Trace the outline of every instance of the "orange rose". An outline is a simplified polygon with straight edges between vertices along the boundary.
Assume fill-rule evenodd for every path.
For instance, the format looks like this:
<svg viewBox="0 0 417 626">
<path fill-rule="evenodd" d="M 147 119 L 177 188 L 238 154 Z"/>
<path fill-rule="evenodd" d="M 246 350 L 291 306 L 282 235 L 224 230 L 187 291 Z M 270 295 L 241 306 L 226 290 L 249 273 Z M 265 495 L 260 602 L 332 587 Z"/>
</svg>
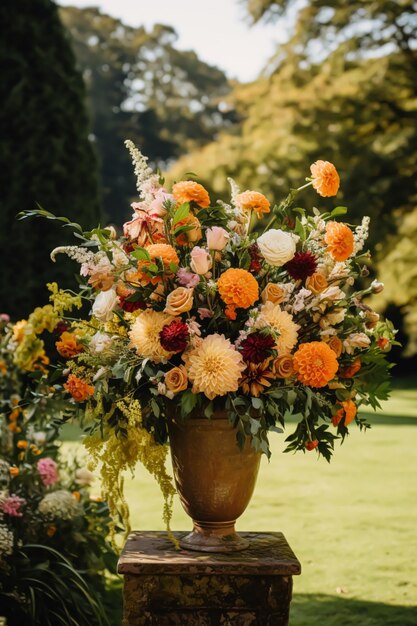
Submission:
<svg viewBox="0 0 417 626">
<path fill-rule="evenodd" d="M 283 355 L 278 357 L 274 360 L 273 367 L 273 372 L 277 378 L 284 378 L 282 379 L 288 378 L 293 375 L 294 371 L 293 362 L 293 357 L 290 355 Z"/>
<path fill-rule="evenodd" d="M 188 202 L 194 202 L 201 208 L 207 208 L 210 204 L 210 199 L 207 190 L 200 184 L 194 181 L 181 181 L 173 185 L 172 193 L 177 203 L 182 204 Z"/>
<path fill-rule="evenodd" d="M 175 394 L 187 389 L 188 383 L 188 379 L 185 367 L 182 365 L 178 367 L 174 367 L 165 374 L 165 382 L 167 389 Z"/>
<path fill-rule="evenodd" d="M 350 257 L 353 252 L 354 244 L 353 234 L 350 228 L 345 224 L 331 221 L 326 224 L 326 233 L 324 237 L 324 240 L 327 245 L 327 250 L 334 260 L 339 261 L 344 261 Z"/>
<path fill-rule="evenodd" d="M 17 448 L 23 450 L 27 449 L 28 445 L 28 442 L 25 440 L 19 440 L 16 445 L 17 445 Z"/>
<path fill-rule="evenodd" d="M 326 278 L 322 273 L 316 272 L 307 278 L 306 283 L 306 288 L 313 292 L 314 294 L 318 294 L 324 291 L 328 287 L 328 283 Z"/>
<path fill-rule="evenodd" d="M 312 184 L 314 189 L 323 197 L 335 196 L 337 194 L 340 184 L 340 179 L 337 171 L 334 165 L 327 161 L 319 160 L 311 165 L 310 169 L 313 179 Z"/>
<path fill-rule="evenodd" d="M 174 315 L 178 316 L 182 313 L 189 311 L 193 305 L 193 289 L 189 289 L 184 287 L 178 287 L 167 296 L 164 312 L 170 315 Z"/>
<path fill-rule="evenodd" d="M 15 467 L 11 467 L 9 470 L 10 476 L 12 477 L 16 477 L 18 476 L 20 472 L 19 468 Z"/>
<path fill-rule="evenodd" d="M 286 296 L 286 292 L 280 285 L 273 283 L 267 283 L 267 284 L 261 294 L 261 298 L 264 304 L 268 301 L 272 302 L 274 304 L 278 304 L 282 303 Z"/>
<path fill-rule="evenodd" d="M 192 214 L 190 213 L 187 217 L 177 223 L 173 229 L 173 233 L 178 228 L 184 226 L 193 227 L 188 230 L 179 234 L 175 238 L 177 245 L 183 246 L 200 241 L 202 237 L 202 233 L 200 221 Z"/>
</svg>

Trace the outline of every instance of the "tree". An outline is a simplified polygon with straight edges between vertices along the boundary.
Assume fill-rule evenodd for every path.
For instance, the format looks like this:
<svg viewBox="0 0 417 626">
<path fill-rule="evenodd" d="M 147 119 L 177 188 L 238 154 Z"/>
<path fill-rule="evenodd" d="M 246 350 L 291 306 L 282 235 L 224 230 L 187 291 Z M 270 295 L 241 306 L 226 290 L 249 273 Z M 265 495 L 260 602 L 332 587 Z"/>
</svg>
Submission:
<svg viewBox="0 0 417 626">
<path fill-rule="evenodd" d="M 45 297 L 44 283 L 56 276 L 63 282 L 69 278 L 63 267 L 53 267 L 48 254 L 62 236 L 55 227 L 44 221 L 18 222 L 15 215 L 22 210 L 36 208 L 37 202 L 46 209 L 82 222 L 85 227 L 93 226 L 99 218 L 94 152 L 88 139 L 88 120 L 84 106 L 84 89 L 81 77 L 75 67 L 75 60 L 58 15 L 57 8 L 51 0 L 20 0 L 18 11 L 14 0 L 4 0 L 0 6 L 0 18 L 3 28 L 0 55 L 2 62 L 2 89 L 0 162 L 3 181 L 0 202 L 0 242 L 3 260 L 0 282 L 0 310 L 19 317 L 26 314 Z"/>
<path fill-rule="evenodd" d="M 189 150 L 215 139 L 220 129 L 234 122 L 233 111 L 227 110 L 224 100 L 230 89 L 226 76 L 222 71 L 199 60 L 194 52 L 178 50 L 175 46 L 177 35 L 170 26 L 157 25 L 149 32 L 143 27 L 136 28 L 129 26 L 95 8 L 79 9 L 70 7 L 61 9 L 61 16 L 71 35 L 79 66 L 83 72 L 88 88 L 93 121 L 93 132 L 101 158 L 101 174 L 103 185 L 103 202 L 106 213 L 117 223 L 129 215 L 129 204 L 135 194 L 134 180 L 131 174 L 130 158 L 123 145 L 125 138 L 131 138 L 150 159 L 152 166 L 162 168 Z"/>
</svg>

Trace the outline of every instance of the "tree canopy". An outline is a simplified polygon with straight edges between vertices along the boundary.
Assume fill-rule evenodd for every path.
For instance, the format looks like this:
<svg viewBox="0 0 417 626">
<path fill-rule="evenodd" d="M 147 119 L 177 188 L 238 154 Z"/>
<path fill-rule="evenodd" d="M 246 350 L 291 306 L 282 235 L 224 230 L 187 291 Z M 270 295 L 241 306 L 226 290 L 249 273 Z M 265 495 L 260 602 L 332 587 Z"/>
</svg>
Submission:
<svg viewBox="0 0 417 626">
<path fill-rule="evenodd" d="M 153 166 L 164 168 L 181 155 L 216 138 L 219 130 L 231 125 L 235 119 L 234 112 L 225 104 L 225 97 L 231 89 L 224 72 L 200 60 L 194 52 L 179 50 L 176 46 L 177 35 L 171 27 L 158 24 L 149 32 L 143 27 L 133 28 L 95 8 L 80 9 L 69 7 L 60 9 L 61 18 L 71 34 L 79 66 L 83 73 L 87 85 L 93 120 L 92 130 L 100 154 L 104 209 L 108 216 L 118 222 L 129 214 L 129 204 L 135 192 L 129 157 L 122 144 L 126 138 L 132 139 L 150 159 Z"/>
<path fill-rule="evenodd" d="M 3 28 L 0 54 L 2 61 L 2 103 L 0 115 L 2 134 L 0 158 L 3 181 L 0 202 L 0 240 L 3 261 L 0 282 L 0 311 L 20 316 L 27 314 L 45 298 L 45 282 L 57 276 L 65 283 L 65 271 L 52 265 L 49 254 L 57 239 L 56 227 L 44 221 L 18 222 L 15 216 L 22 210 L 36 208 L 37 202 L 49 211 L 66 215 L 75 221 L 81 221 L 86 227 L 93 226 L 99 219 L 95 155 L 88 139 L 89 124 L 84 104 L 84 89 L 81 77 L 75 66 L 75 58 L 59 18 L 56 6 L 51 0 L 20 0 L 18 11 L 14 0 L 4 0 L 0 5 L 0 21 L 8 28 Z"/>
</svg>

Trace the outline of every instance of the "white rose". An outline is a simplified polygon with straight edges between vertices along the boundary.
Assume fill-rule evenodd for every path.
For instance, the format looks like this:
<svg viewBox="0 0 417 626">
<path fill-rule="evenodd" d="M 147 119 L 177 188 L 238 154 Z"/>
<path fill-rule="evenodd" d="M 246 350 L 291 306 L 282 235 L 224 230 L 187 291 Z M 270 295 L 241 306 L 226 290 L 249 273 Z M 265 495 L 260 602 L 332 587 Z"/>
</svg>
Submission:
<svg viewBox="0 0 417 626">
<path fill-rule="evenodd" d="M 116 307 L 118 301 L 118 297 L 116 293 L 115 289 L 111 289 L 99 293 L 96 298 L 92 308 L 92 313 L 94 317 L 103 322 L 109 321 L 112 317 L 114 308 Z"/>
<path fill-rule="evenodd" d="M 266 262 L 275 267 L 280 267 L 289 261 L 294 257 L 296 250 L 296 244 L 299 238 L 298 236 L 283 231 L 279 229 L 271 229 L 259 237 L 257 241 L 260 251 Z"/>
</svg>

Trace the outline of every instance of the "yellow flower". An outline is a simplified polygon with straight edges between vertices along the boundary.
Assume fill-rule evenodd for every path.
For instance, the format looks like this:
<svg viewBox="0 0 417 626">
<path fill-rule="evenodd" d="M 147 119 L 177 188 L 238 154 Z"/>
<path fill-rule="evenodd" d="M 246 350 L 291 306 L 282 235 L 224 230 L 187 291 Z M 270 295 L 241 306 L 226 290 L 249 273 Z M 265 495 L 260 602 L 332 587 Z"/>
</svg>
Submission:
<svg viewBox="0 0 417 626">
<path fill-rule="evenodd" d="M 203 393 L 211 400 L 217 396 L 222 396 L 232 391 L 237 391 L 240 377 L 245 365 L 240 354 L 234 349 L 229 340 L 224 337 L 224 335 L 214 334 L 208 336 L 204 339 L 196 350 L 193 350 L 187 359 L 186 366 L 188 377 L 193 384 L 192 389 L 193 393 Z"/>
<path fill-rule="evenodd" d="M 267 301 L 260 309 L 259 323 L 265 322 L 275 330 L 279 335 L 276 341 L 276 348 L 278 352 L 278 355 L 289 354 L 296 344 L 298 339 L 298 331 L 300 326 L 294 322 L 292 317 L 287 311 L 282 311 L 279 305 L 275 305 L 272 301 Z"/>
<path fill-rule="evenodd" d="M 149 358 L 156 363 L 168 358 L 172 354 L 164 350 L 160 342 L 160 333 L 163 327 L 174 319 L 174 316 L 162 312 L 158 312 L 148 309 L 141 313 L 135 321 L 129 333 L 131 344 L 140 356 Z"/>
</svg>

